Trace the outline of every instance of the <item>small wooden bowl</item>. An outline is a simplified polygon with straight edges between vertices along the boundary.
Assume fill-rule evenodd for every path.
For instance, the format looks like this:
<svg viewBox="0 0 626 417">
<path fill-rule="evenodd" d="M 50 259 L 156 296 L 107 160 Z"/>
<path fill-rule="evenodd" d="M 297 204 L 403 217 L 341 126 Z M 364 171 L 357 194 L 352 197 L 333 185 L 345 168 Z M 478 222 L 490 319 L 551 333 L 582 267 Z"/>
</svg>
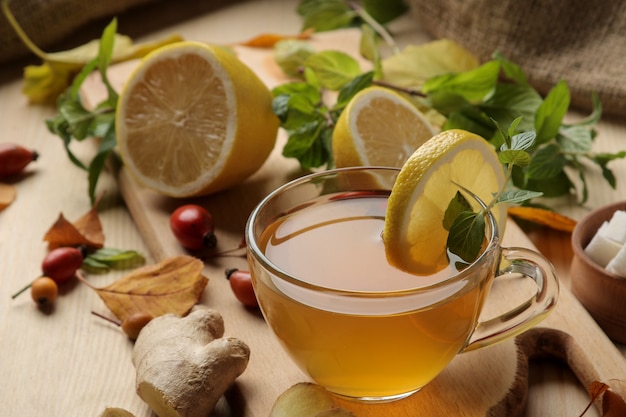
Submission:
<svg viewBox="0 0 626 417">
<path fill-rule="evenodd" d="M 592 316 L 598 324 L 611 339 L 617 342 L 626 343 L 626 279 L 609 272 L 592 261 L 584 251 L 584 249 L 604 221 L 610 220 L 614 212 L 618 210 L 626 210 L 626 201 L 622 201 L 601 207 L 589 213 L 578 222 L 572 234 L 572 245 L 574 254 L 570 271 L 571 291 Z"/>
</svg>

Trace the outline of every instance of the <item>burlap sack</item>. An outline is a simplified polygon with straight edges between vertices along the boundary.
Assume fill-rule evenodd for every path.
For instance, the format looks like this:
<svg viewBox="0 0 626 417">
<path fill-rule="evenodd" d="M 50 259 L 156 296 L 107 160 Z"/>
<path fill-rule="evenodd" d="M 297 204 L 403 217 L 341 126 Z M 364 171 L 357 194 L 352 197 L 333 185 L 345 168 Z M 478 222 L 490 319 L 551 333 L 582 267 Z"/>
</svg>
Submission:
<svg viewBox="0 0 626 417">
<path fill-rule="evenodd" d="M 44 49 L 67 37 L 75 31 L 92 21 L 101 18 L 114 16 L 131 8 L 155 0 L 11 0 L 9 4 L 11 11 L 24 31 L 38 47 Z M 30 54 L 14 30 L 8 23 L 3 13 L 0 13 L 0 64 L 19 58 L 22 58 Z"/>
<path fill-rule="evenodd" d="M 451 39 L 462 45 L 483 60 L 489 59 L 494 51 L 500 51 L 508 58 L 522 67 L 531 82 L 540 92 L 545 93 L 561 79 L 567 80 L 572 94 L 572 106 L 587 110 L 591 108 L 591 92 L 595 90 L 600 96 L 605 113 L 626 116 L 626 0 L 408 0 L 412 13 L 422 27 L 433 37 Z"/>
</svg>

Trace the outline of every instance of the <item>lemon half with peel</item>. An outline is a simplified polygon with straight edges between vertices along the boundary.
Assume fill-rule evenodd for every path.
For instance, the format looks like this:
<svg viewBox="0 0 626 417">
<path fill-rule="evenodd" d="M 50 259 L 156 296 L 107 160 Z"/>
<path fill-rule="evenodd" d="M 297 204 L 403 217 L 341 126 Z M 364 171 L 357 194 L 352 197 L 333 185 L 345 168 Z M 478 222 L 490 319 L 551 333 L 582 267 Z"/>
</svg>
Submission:
<svg viewBox="0 0 626 417">
<path fill-rule="evenodd" d="M 138 182 L 162 194 L 174 197 L 184 197 L 210 194 L 240 183 L 259 169 L 274 148 L 280 120 L 272 112 L 272 95 L 267 87 L 252 70 L 227 49 L 198 42 L 185 41 L 160 48 L 147 55 L 130 76 L 121 92 L 116 113 L 116 130 L 119 152 L 126 168 Z"/>
<path fill-rule="evenodd" d="M 450 202 L 460 188 L 456 184 L 460 185 L 473 193 L 488 204 L 505 183 L 504 171 L 493 148 L 484 138 L 463 130 L 448 130 L 435 135 L 414 152 L 402 167 L 389 197 L 383 236 L 387 260 L 395 267 L 417 275 L 428 275 L 439 271 L 448 266 L 446 247 L 448 232 L 443 226 L 444 214 Z M 504 225 L 506 214 L 505 207 L 496 206 L 494 213 L 500 227 Z"/>
<path fill-rule="evenodd" d="M 337 167 L 360 166 L 378 166 L 401 167 L 411 154 L 428 139 L 437 133 L 425 117 L 408 99 L 388 88 L 373 86 L 359 91 L 350 101 L 341 114 L 333 131 L 332 144 L 334 160 Z"/>
</svg>

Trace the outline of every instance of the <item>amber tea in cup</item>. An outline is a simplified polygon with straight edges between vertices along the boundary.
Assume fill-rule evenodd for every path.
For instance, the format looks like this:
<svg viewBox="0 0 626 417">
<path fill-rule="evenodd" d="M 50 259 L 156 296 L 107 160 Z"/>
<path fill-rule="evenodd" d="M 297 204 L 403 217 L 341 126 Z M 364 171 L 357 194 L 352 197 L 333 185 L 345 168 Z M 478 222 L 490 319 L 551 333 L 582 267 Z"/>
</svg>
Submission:
<svg viewBox="0 0 626 417">
<path fill-rule="evenodd" d="M 398 169 L 369 167 L 332 170 L 294 180 L 268 195 L 252 213 L 246 228 L 249 261 L 258 300 L 267 323 L 296 364 L 316 382 L 335 394 L 354 399 L 374 401 L 388 401 L 403 398 L 417 391 L 441 372 L 458 353 L 488 345 L 520 333 L 539 321 L 555 304 L 558 293 L 558 282 L 548 261 L 536 252 L 524 249 L 500 248 L 496 221 L 492 215 L 488 215 L 484 250 L 478 259 L 460 272 L 453 264 L 432 276 L 415 276 L 399 270 L 387 263 L 382 237 L 387 200 Z M 537 293 L 522 306 L 513 306 L 509 312 L 484 322 L 478 320 L 494 277 L 513 271 L 537 282 Z M 507 270 L 499 270 L 500 262 L 509 265 Z"/>
</svg>

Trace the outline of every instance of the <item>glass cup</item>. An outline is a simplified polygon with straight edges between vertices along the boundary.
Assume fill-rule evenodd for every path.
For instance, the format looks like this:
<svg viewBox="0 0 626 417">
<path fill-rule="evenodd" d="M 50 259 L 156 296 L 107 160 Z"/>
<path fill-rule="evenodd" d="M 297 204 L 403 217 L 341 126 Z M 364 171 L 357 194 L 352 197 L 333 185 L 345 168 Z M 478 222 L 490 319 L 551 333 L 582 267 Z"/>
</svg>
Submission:
<svg viewBox="0 0 626 417">
<path fill-rule="evenodd" d="M 479 258 L 459 272 L 452 266 L 432 276 L 410 275 L 387 265 L 381 236 L 387 199 L 399 170 L 390 168 L 365 167 L 330 170 L 296 179 L 269 194 L 252 212 L 245 230 L 249 263 L 256 294 L 267 323 L 296 364 L 316 382 L 337 395 L 363 401 L 390 401 L 412 395 L 439 374 L 457 354 L 490 345 L 516 335 L 538 323 L 556 305 L 559 287 L 552 265 L 540 254 L 524 248 L 505 248 L 500 246 L 497 223 L 493 215 L 488 213 L 484 248 Z M 530 298 L 494 318 L 484 320 L 479 317 L 494 278 L 512 273 L 533 281 L 536 290 Z"/>
</svg>

